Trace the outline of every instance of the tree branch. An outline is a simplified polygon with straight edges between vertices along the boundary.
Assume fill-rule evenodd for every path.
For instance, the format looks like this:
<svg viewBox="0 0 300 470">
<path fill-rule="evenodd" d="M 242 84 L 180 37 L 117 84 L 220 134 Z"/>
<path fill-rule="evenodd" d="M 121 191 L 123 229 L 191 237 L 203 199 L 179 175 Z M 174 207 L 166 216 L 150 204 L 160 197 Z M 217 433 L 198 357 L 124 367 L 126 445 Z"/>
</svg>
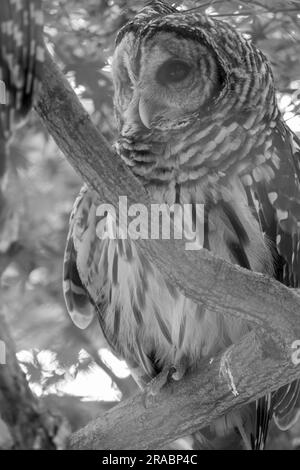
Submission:
<svg viewBox="0 0 300 470">
<path fill-rule="evenodd" d="M 145 407 L 143 394 L 137 394 L 132 398 L 121 403 L 71 436 L 70 445 L 72 449 L 102 449 L 106 450 L 129 449 L 156 449 L 164 446 L 177 438 L 187 435 L 208 425 L 215 419 L 237 407 L 254 400 L 262 395 L 262 391 L 271 391 L 293 379 L 299 377 L 299 370 L 289 361 L 281 361 L 276 345 L 270 340 L 251 332 L 238 343 L 193 373 L 188 375 L 179 383 L 172 384 L 164 388 L 149 407 Z"/>
<path fill-rule="evenodd" d="M 235 406 L 251 400 L 300 376 L 300 367 L 294 364 L 291 359 L 296 340 L 300 339 L 300 298 L 295 293 L 276 281 L 265 276 L 239 268 L 213 256 L 204 249 L 197 252 L 186 251 L 183 240 L 136 240 L 137 245 L 146 258 L 155 264 L 165 278 L 178 287 L 184 295 L 199 303 L 208 311 L 236 317 L 252 323 L 256 330 L 218 358 L 209 366 L 176 386 L 172 395 L 166 389 L 159 397 L 159 401 L 153 409 L 145 410 L 139 395 L 111 410 L 104 418 L 97 421 L 75 435 L 72 440 L 73 447 L 78 448 L 152 448 L 205 425 L 221 414 Z M 118 209 L 119 196 L 127 195 L 128 204 L 141 203 L 150 208 L 149 195 L 97 130 L 84 110 L 71 87 L 48 54 L 46 60 L 42 92 L 36 110 L 70 163 L 82 177 L 98 194 L 102 202 L 112 204 Z"/>
<path fill-rule="evenodd" d="M 0 448 L 29 449 L 56 449 L 55 437 L 61 421 L 58 417 L 53 416 L 41 407 L 38 401 L 29 388 L 26 378 L 20 367 L 16 357 L 13 342 L 11 338 L 5 321 L 2 312 L 0 311 L 0 402 L 0 427 L 5 423 L 8 438 L 6 442 L 2 442 L 0 429 Z"/>
</svg>

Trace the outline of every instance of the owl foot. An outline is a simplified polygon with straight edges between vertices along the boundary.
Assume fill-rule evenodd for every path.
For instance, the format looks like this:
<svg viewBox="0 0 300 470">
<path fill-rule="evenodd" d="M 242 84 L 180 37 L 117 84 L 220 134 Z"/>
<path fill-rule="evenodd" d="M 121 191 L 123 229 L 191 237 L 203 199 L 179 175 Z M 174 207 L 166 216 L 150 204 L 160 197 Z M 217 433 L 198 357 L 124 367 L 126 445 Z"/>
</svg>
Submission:
<svg viewBox="0 0 300 470">
<path fill-rule="evenodd" d="M 172 366 L 173 371 L 172 372 L 170 375 L 170 376 L 174 381 L 178 381 L 182 379 L 187 371 L 188 365 L 187 359 L 184 357 L 183 357 L 175 364 L 177 365 Z"/>
<path fill-rule="evenodd" d="M 169 368 L 165 368 L 147 384 L 144 390 L 144 404 L 145 408 L 149 407 L 155 402 L 155 398 L 162 388 L 169 382 L 169 378 L 171 369 Z"/>
<path fill-rule="evenodd" d="M 175 365 L 168 366 L 164 367 L 162 371 L 155 377 L 147 385 L 144 390 L 144 403 L 146 409 L 155 402 L 155 398 L 164 386 L 174 381 L 179 381 L 185 375 L 186 369 L 186 361 L 182 360 Z"/>
</svg>

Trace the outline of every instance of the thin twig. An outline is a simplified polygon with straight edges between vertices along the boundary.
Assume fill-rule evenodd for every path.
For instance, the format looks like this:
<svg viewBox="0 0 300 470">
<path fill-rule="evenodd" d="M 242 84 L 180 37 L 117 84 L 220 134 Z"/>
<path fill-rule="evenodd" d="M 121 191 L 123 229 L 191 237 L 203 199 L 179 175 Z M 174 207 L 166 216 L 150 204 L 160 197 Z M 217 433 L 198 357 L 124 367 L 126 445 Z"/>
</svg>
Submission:
<svg viewBox="0 0 300 470">
<path fill-rule="evenodd" d="M 245 7 L 252 8 L 250 3 L 242 0 L 238 1 L 234 0 L 216 0 L 214 1 L 206 2 L 190 9 L 186 10 L 188 12 L 195 11 L 199 9 L 203 9 L 217 5 L 223 4 L 225 3 L 230 4 L 234 3 L 238 7 L 243 4 Z M 266 12 L 275 14 L 277 13 L 296 12 L 300 13 L 300 7 L 296 8 L 296 7 L 289 8 L 275 9 L 271 8 L 266 5 L 264 5 L 257 1 L 250 2 L 257 7 L 262 8 Z M 237 12 L 233 11 L 232 13 L 211 13 L 210 16 L 230 17 L 241 16 L 251 16 L 259 13 L 253 8 L 249 10 Z"/>
<path fill-rule="evenodd" d="M 246 11 L 243 11 L 239 13 L 219 13 L 215 14 L 213 13 L 208 16 L 219 17 L 230 17 L 249 16 L 253 16 L 254 14 L 254 10 L 250 10 Z M 266 12 L 274 14 L 279 13 L 294 12 L 298 12 L 300 15 L 300 9 L 296 9 L 290 8 L 292 9 L 278 9 Z"/>
</svg>

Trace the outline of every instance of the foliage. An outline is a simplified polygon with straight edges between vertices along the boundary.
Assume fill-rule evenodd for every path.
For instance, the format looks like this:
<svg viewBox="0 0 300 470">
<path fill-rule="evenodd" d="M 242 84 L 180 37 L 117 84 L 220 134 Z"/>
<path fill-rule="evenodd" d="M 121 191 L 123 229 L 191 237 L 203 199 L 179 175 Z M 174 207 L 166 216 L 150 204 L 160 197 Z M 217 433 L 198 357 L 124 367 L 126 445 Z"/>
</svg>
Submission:
<svg viewBox="0 0 300 470">
<path fill-rule="evenodd" d="M 106 345 L 98 327 L 93 324 L 87 331 L 80 331 L 73 326 L 67 315 L 62 295 L 61 280 L 63 252 L 68 228 L 69 214 L 81 184 L 79 179 L 45 131 L 33 112 L 25 127 L 19 130 L 10 148 L 9 182 L 12 189 L 8 196 L 12 210 L 17 216 L 15 223 L 15 242 L 18 248 L 13 253 L 2 276 L 1 289 L 4 310 L 18 350 L 32 351 L 31 356 L 22 361 L 30 383 L 39 386 L 47 406 L 54 407 L 71 419 L 72 414 L 78 418 L 72 421 L 73 430 L 84 424 L 96 413 L 106 409 L 112 403 L 99 403 L 83 404 L 78 397 L 63 395 L 57 388 L 59 383 L 72 380 L 81 371 L 88 373 L 95 363 L 105 371 L 124 397 L 132 393 L 134 387 L 130 378 L 120 378 L 103 361 L 97 351 Z M 115 135 L 115 128 L 112 103 L 113 93 L 108 64 L 112 51 L 116 32 L 145 2 L 134 0 L 49 0 L 44 2 L 45 14 L 45 38 L 47 44 L 101 131 L 112 143 Z M 234 0 L 186 0 L 169 2 L 187 9 L 196 9 L 229 22 L 257 44 L 270 59 L 274 73 L 281 105 L 289 124 L 300 131 L 300 120 L 295 117 L 300 106 L 300 64 L 298 58 L 300 54 L 300 0 L 262 0 L 258 1 Z M 300 424 L 290 432 L 278 435 L 273 429 L 270 446 L 276 448 L 291 448 L 299 445 Z M 53 352 L 54 368 L 40 361 L 38 351 L 47 350 Z M 88 354 L 83 360 L 80 350 L 85 350 Z"/>
</svg>

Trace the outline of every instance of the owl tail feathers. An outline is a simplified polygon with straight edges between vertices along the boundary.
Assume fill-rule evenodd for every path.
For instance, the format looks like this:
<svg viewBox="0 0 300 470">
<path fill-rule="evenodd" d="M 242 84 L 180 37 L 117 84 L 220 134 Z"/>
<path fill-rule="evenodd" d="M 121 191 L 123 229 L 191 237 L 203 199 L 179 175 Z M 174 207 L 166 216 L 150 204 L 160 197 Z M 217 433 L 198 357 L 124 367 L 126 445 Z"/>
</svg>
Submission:
<svg viewBox="0 0 300 470">
<path fill-rule="evenodd" d="M 271 394 L 269 394 L 256 401 L 231 412 L 216 420 L 210 427 L 210 432 L 215 435 L 213 440 L 213 444 L 218 449 L 235 449 L 258 450 L 264 450 L 268 433 L 269 424 L 273 413 Z"/>
<path fill-rule="evenodd" d="M 268 394 L 257 400 L 255 404 L 255 418 L 253 430 L 251 433 L 251 450 L 264 450 L 268 434 L 269 425 L 273 415 L 273 402 L 271 394 Z"/>
<path fill-rule="evenodd" d="M 66 246 L 64 259 L 63 280 L 63 288 L 66 306 L 72 320 L 77 327 L 84 329 L 88 327 L 94 318 L 94 308 L 90 302 L 89 297 L 82 283 L 78 272 L 76 260 L 77 256 L 72 236 L 69 236 Z"/>
<path fill-rule="evenodd" d="M 267 394 L 256 401 L 231 412 L 213 422 L 211 426 L 198 433 L 193 434 L 193 449 L 201 450 L 206 449 L 231 450 L 241 449 L 254 450 L 264 450 L 267 442 L 269 427 L 272 417 L 279 428 L 285 431 L 295 424 L 300 415 L 299 403 L 300 381 L 298 380 L 288 385 L 282 387 L 275 392 Z"/>
<path fill-rule="evenodd" d="M 274 419 L 275 423 L 280 430 L 285 431 L 291 428 L 296 422 L 300 416 L 300 407 L 299 409 L 300 402 L 299 398 L 300 394 L 300 381 L 296 380 L 290 384 L 281 388 L 272 394 L 272 399 L 274 402 Z"/>
</svg>

